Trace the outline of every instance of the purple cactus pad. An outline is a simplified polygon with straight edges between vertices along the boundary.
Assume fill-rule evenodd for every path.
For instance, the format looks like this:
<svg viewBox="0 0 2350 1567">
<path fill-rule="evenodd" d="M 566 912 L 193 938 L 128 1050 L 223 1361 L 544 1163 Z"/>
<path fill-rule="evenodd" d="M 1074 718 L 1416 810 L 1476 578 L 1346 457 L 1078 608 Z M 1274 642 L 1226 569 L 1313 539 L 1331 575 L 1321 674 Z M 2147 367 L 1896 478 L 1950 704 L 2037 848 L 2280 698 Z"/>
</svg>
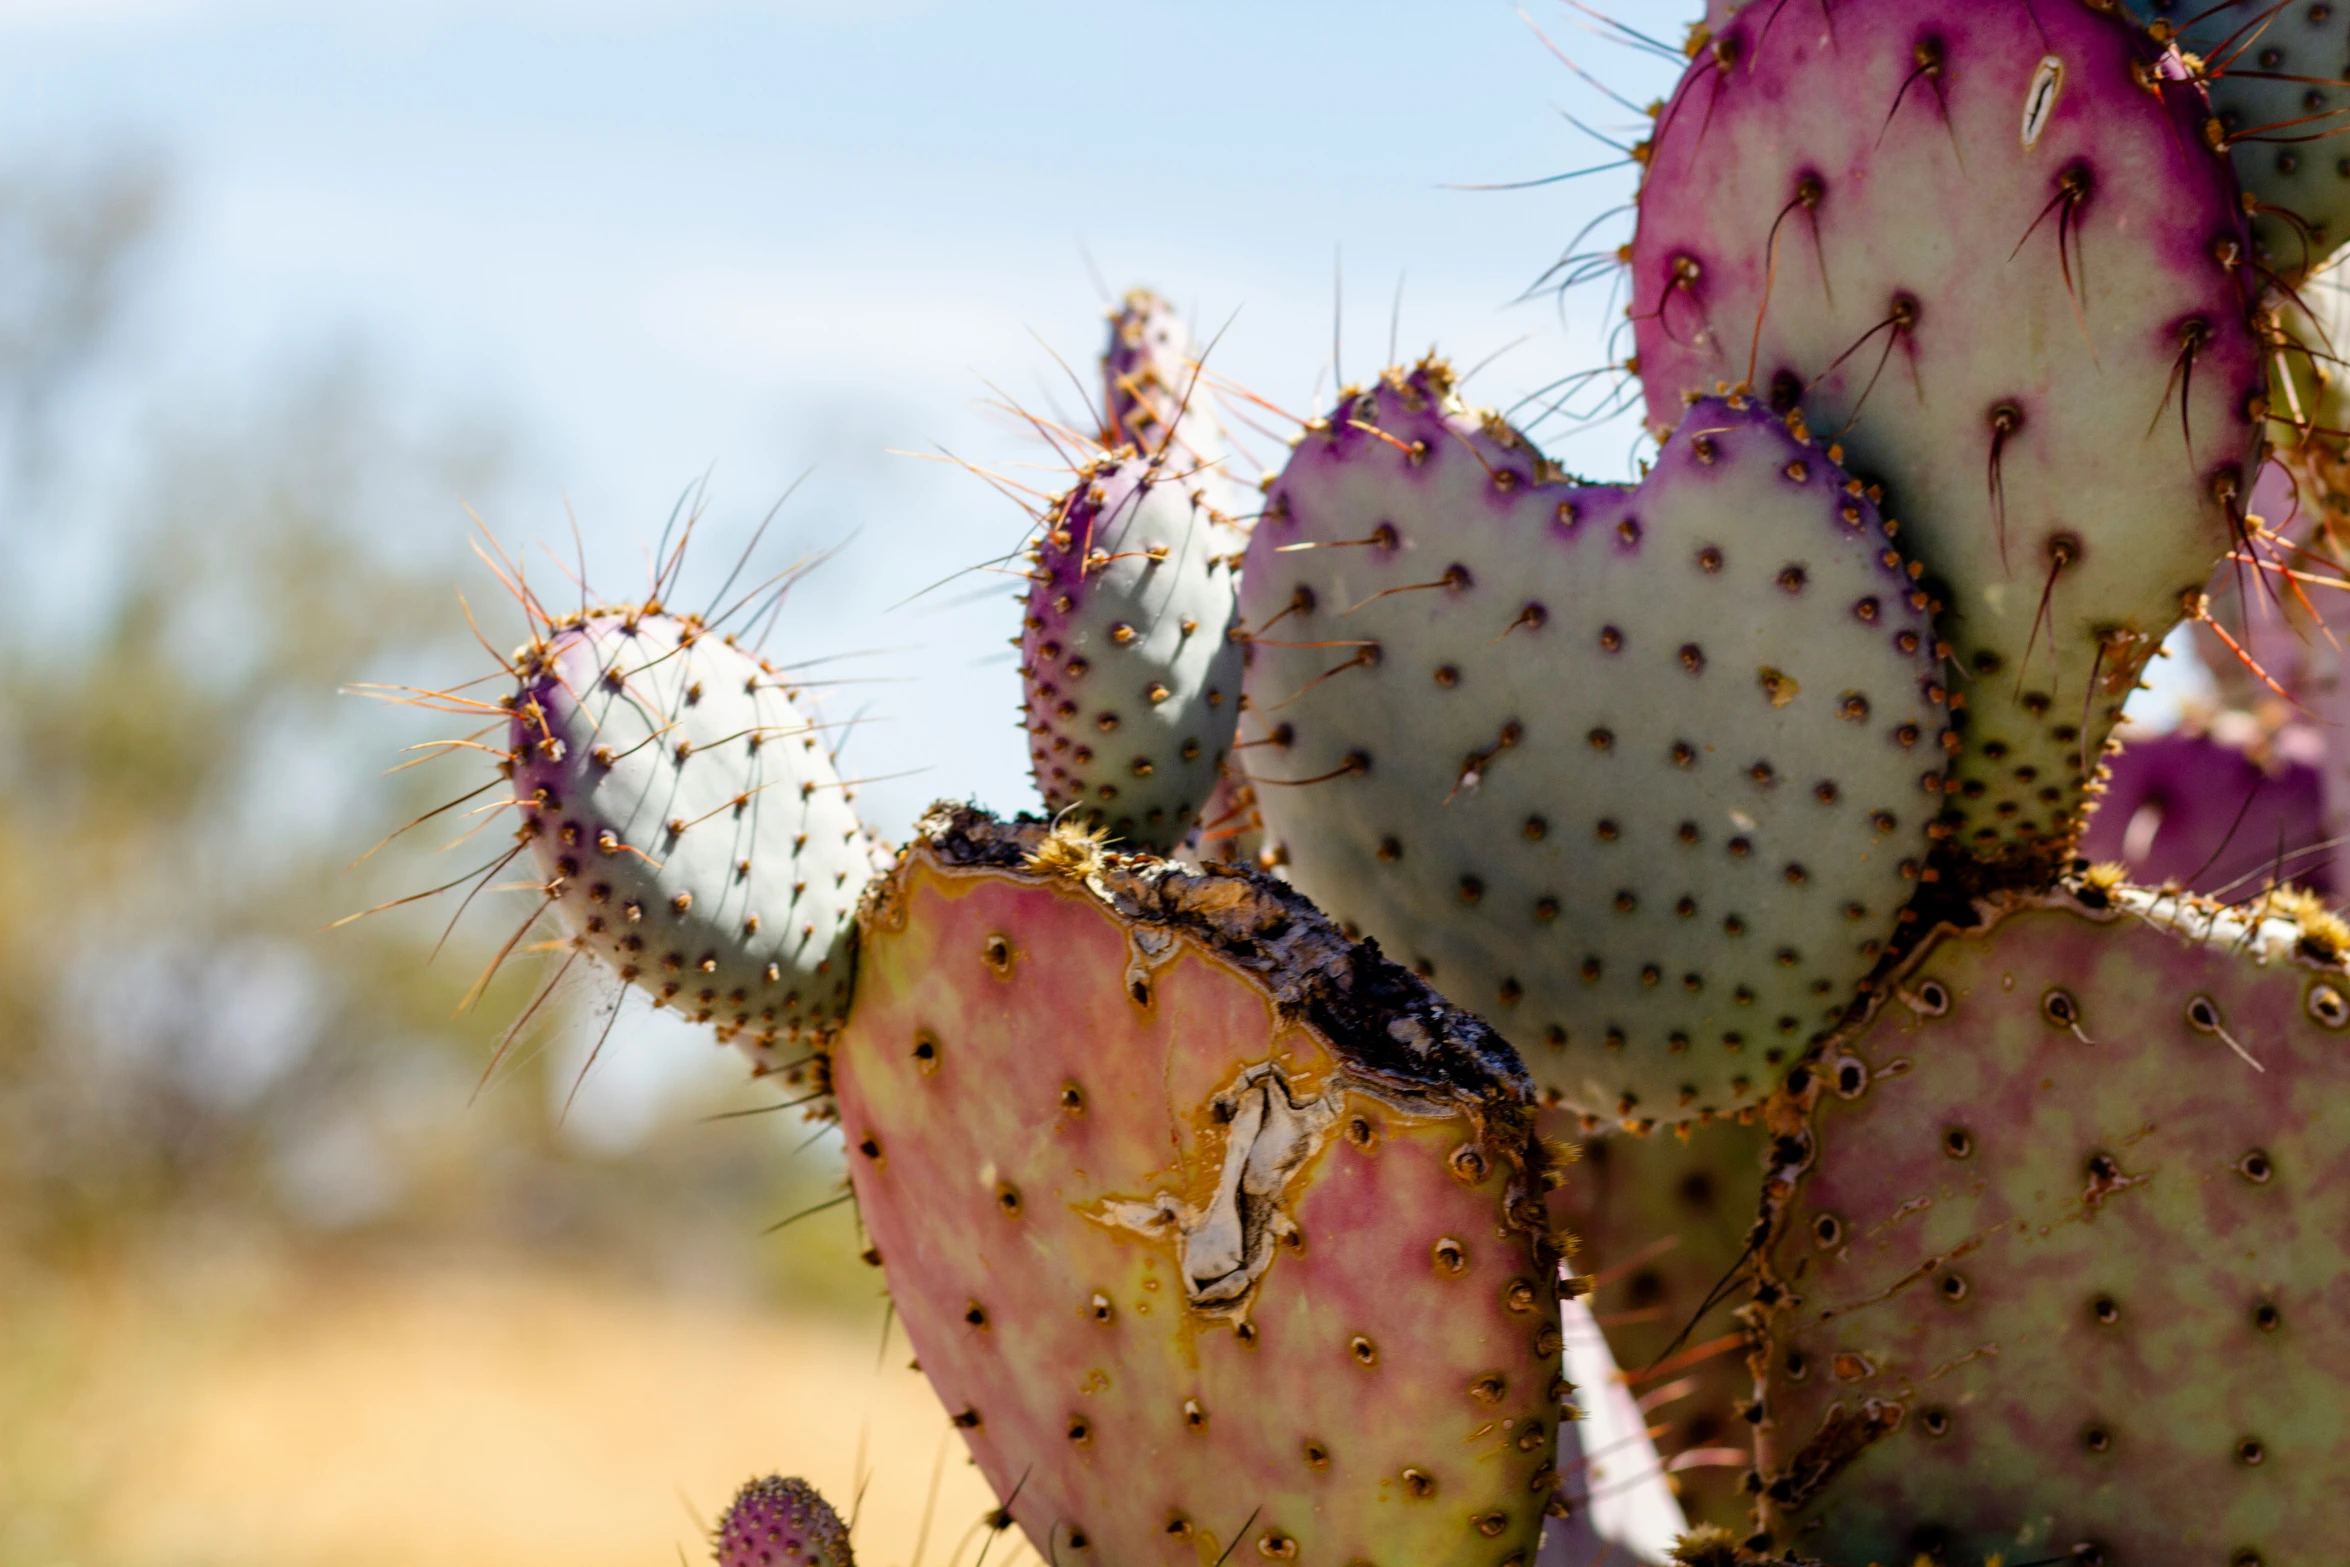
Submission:
<svg viewBox="0 0 2350 1567">
<path fill-rule="evenodd" d="M 1881 484 L 1958 657 L 1964 745 L 1938 830 L 1969 855 L 2029 873 L 2051 875 L 2074 840 L 2096 757 L 2146 659 L 2199 600 L 2211 567 L 2241 529 L 2265 418 L 2258 287 L 2239 190 L 2207 101 L 2182 64 L 2111 5 L 1890 0 L 1770 0 L 1745 7 L 1702 50 L 1658 120 L 1632 253 L 1637 358 L 1654 423 L 1677 423 L 1688 398 L 1742 383 L 1844 446 L 1850 469 Z"/>
</svg>

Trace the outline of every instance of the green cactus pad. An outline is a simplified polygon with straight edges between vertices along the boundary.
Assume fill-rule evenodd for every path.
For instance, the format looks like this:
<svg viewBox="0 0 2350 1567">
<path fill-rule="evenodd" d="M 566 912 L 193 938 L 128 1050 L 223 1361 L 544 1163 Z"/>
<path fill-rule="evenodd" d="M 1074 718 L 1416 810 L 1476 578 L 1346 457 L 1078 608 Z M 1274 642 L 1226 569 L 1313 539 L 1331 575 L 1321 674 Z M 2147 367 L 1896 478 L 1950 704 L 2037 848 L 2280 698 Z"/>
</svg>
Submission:
<svg viewBox="0 0 2350 1567">
<path fill-rule="evenodd" d="M 2201 91 L 2114 5 L 1926 0 L 1774 0 L 1740 9 L 1691 64 L 1649 147 L 1631 263 L 1638 364 L 1654 422 L 1679 421 L 1687 397 L 1742 383 L 1845 443 L 1853 470 L 1883 484 L 1957 653 L 1964 750 L 1940 828 L 1963 850 L 2027 881 L 2052 879 L 2076 833 L 2100 750 L 2142 666 L 2195 601 L 2242 524 L 2266 416 L 2256 277 L 2237 186 Z"/>
<path fill-rule="evenodd" d="M 743 1486 L 719 1523 L 714 1544 L 717 1567 L 855 1567 L 848 1532 L 835 1511 L 817 1491 L 801 1479 L 772 1477 L 752 1481 Z"/>
<path fill-rule="evenodd" d="M 1050 513 L 1035 548 L 1021 649 L 1033 772 L 1046 803 L 1137 847 L 1163 852 L 1182 842 L 1214 792 L 1238 722 L 1241 650 L 1229 637 L 1235 602 L 1234 573 L 1243 537 L 1207 500 L 1207 476 L 1165 455 L 1144 460 L 1128 452 L 1090 465 Z"/>
<path fill-rule="evenodd" d="M 867 905 L 858 1006 L 830 1056 L 855 1191 L 905 1329 L 982 1470 L 1039 1555 L 1065 1563 L 1378 1562 L 1528 1567 L 1557 1475 L 1560 1334 L 1528 1080 L 1497 1036 L 1367 949 L 1347 942 L 1295 892 L 1241 872 L 1188 875 L 1155 860 L 1104 856 L 1086 836 L 940 806 Z"/>
<path fill-rule="evenodd" d="M 850 1001 L 855 905 L 875 867 L 875 855 L 831 762 L 827 735 L 801 710 L 785 677 L 727 638 L 706 633 L 694 619 L 616 607 L 569 619 L 518 653 L 519 687 L 512 702 L 513 788 L 553 906 L 580 950 L 593 953 L 663 1004 L 718 1027 L 760 1064 L 771 1064 L 781 1044 L 835 1027 Z"/>
<path fill-rule="evenodd" d="M 2149 24 L 2177 29 L 2178 44 L 2204 58 L 2212 107 L 2225 134 L 2246 139 L 2232 144 L 2231 157 L 2246 193 L 2262 205 L 2251 220 L 2254 243 L 2261 260 L 2280 280 L 2292 282 L 2320 267 L 2350 234 L 2350 181 L 2335 130 L 2343 124 L 2350 96 L 2341 79 L 2350 66 L 2350 14 L 2337 5 L 2300 0 L 2281 6 L 2270 0 L 2127 0 L 2132 11 Z"/>
<path fill-rule="evenodd" d="M 1768 1326 L 1760 1465 L 1780 1542 L 1838 1562 L 2091 1560 L 2109 1564 L 2330 1562 L 2350 1527 L 2350 1425 L 2340 1392 L 2350 1380 L 2350 1316 L 2342 1309 L 2350 1207 L 2350 990 L 2341 922 L 2296 898 L 2254 923 L 2206 904 L 2090 887 L 2094 909 L 2058 896 L 1995 914 L 1988 930 L 1945 937 L 1906 974 L 1870 1032 L 1793 1078 L 1770 1112 L 1774 1141 L 1772 1277 L 1749 1314 Z"/>
<path fill-rule="evenodd" d="M 1743 1355 L 1724 1344 L 1739 1328 L 1733 1312 L 1743 1303 L 1760 1207 L 1764 1138 L 1759 1128 L 1728 1121 L 1643 1138 L 1621 1133 L 1590 1137 L 1549 1201 L 1553 1218 L 1579 1242 L 1569 1259 L 1572 1270 L 1595 1281 L 1590 1305 L 1617 1361 L 1639 1397 L 1673 1488 L 1690 1522 L 1746 1529 L 1753 1504 L 1742 1483 L 1751 1463 L 1751 1428 L 1741 1412 L 1753 1397 L 1753 1381 Z M 1545 1131 L 1564 1114 L 1553 1111 L 1542 1116 Z"/>
<path fill-rule="evenodd" d="M 1750 402 L 1699 405 L 1638 489 L 1565 482 L 1505 423 L 1459 408 L 1442 365 L 1431 362 L 1356 395 L 1305 435 L 1252 538 L 1241 598 L 1250 651 L 1242 736 L 1268 839 L 1308 896 L 1509 1035 L 1550 1097 L 1589 1115 L 1648 1122 L 1691 1120 L 1756 1103 L 1795 1056 L 1836 1022 L 1884 951 L 1919 873 L 1947 756 L 1933 634 L 1873 507 L 1822 452 Z"/>
</svg>

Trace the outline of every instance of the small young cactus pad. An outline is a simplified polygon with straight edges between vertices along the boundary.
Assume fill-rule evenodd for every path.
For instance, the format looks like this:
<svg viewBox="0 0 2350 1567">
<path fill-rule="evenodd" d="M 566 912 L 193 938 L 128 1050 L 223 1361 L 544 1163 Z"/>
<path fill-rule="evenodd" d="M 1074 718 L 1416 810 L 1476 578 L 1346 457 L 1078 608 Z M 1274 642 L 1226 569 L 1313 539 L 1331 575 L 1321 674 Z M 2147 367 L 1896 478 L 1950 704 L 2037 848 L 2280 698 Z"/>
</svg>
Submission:
<svg viewBox="0 0 2350 1567">
<path fill-rule="evenodd" d="M 2350 109 L 2350 93 L 2341 80 L 2350 59 L 2350 14 L 2337 4 L 2296 0 L 2127 0 L 2131 11 L 2150 24 L 2175 29 L 2179 46 L 2199 56 L 2208 74 L 2208 93 L 2246 193 L 2260 204 L 2253 217 L 2252 234 L 2261 262 L 2288 284 L 2319 267 L 2350 234 L 2350 179 L 2331 133 Z"/>
<path fill-rule="evenodd" d="M 1919 872 L 1947 758 L 1936 649 L 1923 606 L 1865 495 L 1783 421 L 1745 400 L 1697 405 L 1638 489 L 1565 481 L 1509 426 L 1451 401 L 1449 372 L 1435 361 L 1389 375 L 1311 428 L 1273 490 L 1250 547 L 1241 600 L 1250 651 L 1243 739 L 1266 830 L 1300 889 L 1509 1035 L 1548 1094 L 1591 1116 L 1682 1121 L 1755 1103 L 1790 1060 L 1840 1016 L 1885 948 Z"/>
<path fill-rule="evenodd" d="M 2099 748 L 2145 660 L 2199 600 L 2209 571 L 2241 528 L 2266 413 L 2253 272 L 2237 187 L 2201 91 L 2116 7 L 2070 1 L 1955 5 L 1946 0 L 1776 0 L 1743 8 L 1699 56 L 1659 117 L 1631 255 L 1638 362 L 1653 421 L 1679 421 L 1687 396 L 1742 383 L 1845 443 L 1853 469 L 1882 484 L 1936 599 L 1961 672 L 1963 749 L 1941 828 L 1974 857 L 2049 874 L 2071 844 Z"/>
<path fill-rule="evenodd" d="M 1102 360 L 1104 415 L 1102 445 L 1112 449 L 1124 445 L 1149 454 L 1172 446 L 1170 456 L 1189 457 L 1182 465 L 1214 460 L 1222 454 L 1222 432 L 1214 410 L 1200 390 L 1192 335 L 1168 302 L 1148 289 L 1131 290 L 1110 316 L 1109 342 Z"/>
<path fill-rule="evenodd" d="M 1499 1038 L 1369 949 L 1346 941 L 1299 895 L 1264 878 L 1105 855 L 1087 835 L 940 806 L 867 904 L 858 1006 L 830 1058 L 855 1191 L 909 1338 L 987 1478 L 1040 1555 L 1066 1563 L 1377 1562 L 1529 1567 L 1557 1473 L 1561 1339 L 1529 1082 Z"/>
<path fill-rule="evenodd" d="M 1094 462 L 1053 508 L 1034 552 L 1021 654 L 1034 777 L 1049 807 L 1106 828 L 1120 841 L 1162 853 L 1182 841 L 1214 791 L 1238 721 L 1242 650 L 1228 637 L 1234 611 L 1234 571 L 1245 538 L 1208 503 L 1203 475 L 1164 452 L 1148 459 L 1127 454 Z"/>
<path fill-rule="evenodd" d="M 520 652 L 510 731 L 517 755 L 512 786 L 553 906 L 581 949 L 595 954 L 657 999 L 718 1028 L 761 1062 L 785 1039 L 821 1035 L 839 1022 L 850 997 L 854 909 L 874 866 L 874 853 L 835 772 L 824 732 L 800 710 L 784 677 L 729 639 L 705 633 L 696 620 L 615 607 L 572 618 Z"/>
<path fill-rule="evenodd" d="M 1990 929 L 1942 938 L 1905 977 L 1870 1032 L 1792 1077 L 1768 1113 L 1777 1154 L 1767 1189 L 1776 1215 L 1770 1267 L 1750 1313 L 1767 1327 L 1759 1471 L 1778 1539 L 1833 1562 L 2030 1561 L 2277 1563 L 2329 1560 L 2350 1527 L 2350 1441 L 2339 1394 L 2350 1374 L 2350 1320 L 2340 1307 L 2350 1226 L 2350 976 L 2340 960 L 2350 931 L 2303 896 L 2277 896 L 2253 922 L 2211 906 L 2090 883 L 2079 902 L 2057 895 L 1996 914 Z"/>
<path fill-rule="evenodd" d="M 847 1531 L 835 1511 L 815 1489 L 800 1479 L 770 1476 L 745 1483 L 720 1521 L 714 1542 L 717 1567 L 855 1567 Z"/>
</svg>

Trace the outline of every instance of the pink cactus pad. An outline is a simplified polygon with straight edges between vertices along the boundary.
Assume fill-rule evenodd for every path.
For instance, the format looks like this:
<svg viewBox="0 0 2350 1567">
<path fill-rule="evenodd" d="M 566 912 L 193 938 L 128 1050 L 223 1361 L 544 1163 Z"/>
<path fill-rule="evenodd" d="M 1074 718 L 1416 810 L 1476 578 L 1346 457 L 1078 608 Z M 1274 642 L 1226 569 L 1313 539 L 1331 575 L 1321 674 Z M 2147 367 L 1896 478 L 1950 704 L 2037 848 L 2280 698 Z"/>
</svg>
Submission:
<svg viewBox="0 0 2350 1567">
<path fill-rule="evenodd" d="M 1560 1330 L 1528 1081 L 1497 1037 L 1367 948 L 1348 943 L 1301 898 L 1271 881 L 1231 872 L 1190 876 L 1146 858 L 1107 857 L 1086 837 L 941 806 L 867 906 L 859 1003 L 831 1061 L 855 1189 L 909 1336 L 986 1477 L 1040 1555 L 1065 1563 L 1374 1562 L 1526 1567 L 1557 1473 Z"/>
<path fill-rule="evenodd" d="M 848 1534 L 837 1514 L 818 1492 L 801 1479 L 770 1476 L 744 1485 L 720 1522 L 715 1541 L 715 1558 L 720 1567 L 855 1567 Z"/>
<path fill-rule="evenodd" d="M 1764 1326 L 1763 1507 L 1781 1542 L 1836 1562 L 2095 1560 L 2111 1566 L 2332 1561 L 2350 1524 L 2350 1426 L 2340 1398 L 2350 1368 L 2350 977 L 2341 960 L 2350 930 L 2305 898 L 2277 898 L 2257 919 L 2178 899 L 2094 885 L 1997 914 L 1987 930 L 1943 937 L 1906 975 L 1872 1032 L 1793 1079 L 1769 1113 L 1775 1138 L 1773 1275 L 1749 1313 Z"/>
<path fill-rule="evenodd" d="M 2048 871 L 2072 842 L 2099 747 L 2144 661 L 2190 607 L 2239 526 L 2259 452 L 2265 391 L 2255 319 L 2258 292 L 2238 190 L 2201 89 L 2119 9 L 2072 0 L 1770 0 L 1742 8 L 1699 55 L 1663 112 L 1650 150 L 1632 259 L 1638 363 L 1655 423 L 1677 423 L 1687 397 L 1742 383 L 1843 445 L 1852 469 L 1882 484 L 1903 545 L 1922 561 L 1963 678 L 1962 751 L 1941 828 L 1974 857 Z"/>
</svg>

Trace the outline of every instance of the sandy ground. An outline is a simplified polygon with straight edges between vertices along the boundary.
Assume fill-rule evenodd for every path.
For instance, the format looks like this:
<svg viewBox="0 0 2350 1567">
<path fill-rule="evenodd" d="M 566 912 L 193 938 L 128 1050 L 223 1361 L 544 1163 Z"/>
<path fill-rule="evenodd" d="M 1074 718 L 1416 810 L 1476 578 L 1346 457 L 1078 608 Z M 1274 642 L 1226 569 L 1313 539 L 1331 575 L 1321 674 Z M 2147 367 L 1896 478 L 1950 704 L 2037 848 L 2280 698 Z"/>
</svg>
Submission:
<svg viewBox="0 0 2350 1567">
<path fill-rule="evenodd" d="M 942 1474 L 923 1567 L 973 1562 L 972 1525 L 993 1503 L 897 1333 L 878 1369 L 879 1324 L 782 1320 L 738 1306 L 710 1306 L 577 1277 L 503 1267 L 387 1273 L 269 1288 L 234 1312 L 148 1300 L 80 1305 L 41 1344 L 49 1360 L 88 1357 L 83 1376 L 60 1370 L 45 1409 L 19 1385 L 12 1412 L 19 1474 L 76 1475 L 78 1538 L 0 1552 L 10 1563 L 118 1567 L 592 1567 L 708 1561 L 701 1526 L 754 1471 L 803 1474 L 845 1507 L 868 1474 L 856 1545 L 866 1567 L 913 1567 L 934 1467 Z M 1035 1560 L 1014 1538 L 996 1541 L 988 1560 L 1008 1566 Z"/>
</svg>

